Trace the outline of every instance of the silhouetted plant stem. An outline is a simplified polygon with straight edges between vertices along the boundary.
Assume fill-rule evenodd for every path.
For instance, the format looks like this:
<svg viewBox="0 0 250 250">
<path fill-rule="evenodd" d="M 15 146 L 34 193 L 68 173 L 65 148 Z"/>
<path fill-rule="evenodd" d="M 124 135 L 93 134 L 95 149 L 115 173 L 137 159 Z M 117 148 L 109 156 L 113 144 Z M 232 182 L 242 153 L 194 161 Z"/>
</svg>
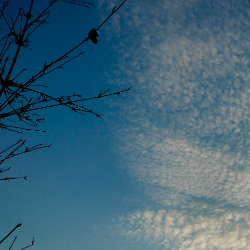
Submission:
<svg viewBox="0 0 250 250">
<path fill-rule="evenodd" d="M 22 225 L 20 222 L 7 236 L 0 241 L 0 244 L 13 233 L 16 229 Z"/>
<path fill-rule="evenodd" d="M 28 14 L 26 16 L 26 20 L 23 32 L 20 34 L 18 43 L 18 47 L 13 61 L 10 67 L 9 71 L 5 80 L 7 83 L 9 79 L 16 63 L 17 59 L 24 41 L 24 37 L 27 30 L 27 26 L 30 18 L 31 18 L 31 13 L 33 5 L 34 0 L 31 0 L 30 8 Z M 6 85 L 2 85 L 2 87 L 0 91 L 0 99 L 4 91 Z"/>
</svg>

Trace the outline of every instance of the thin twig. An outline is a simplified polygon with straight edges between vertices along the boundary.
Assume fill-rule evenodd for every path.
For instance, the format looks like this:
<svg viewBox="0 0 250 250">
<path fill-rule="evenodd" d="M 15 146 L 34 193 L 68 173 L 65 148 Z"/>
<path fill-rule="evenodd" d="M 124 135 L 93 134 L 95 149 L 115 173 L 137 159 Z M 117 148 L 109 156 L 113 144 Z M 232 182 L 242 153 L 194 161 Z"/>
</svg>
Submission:
<svg viewBox="0 0 250 250">
<path fill-rule="evenodd" d="M 23 179 L 27 180 L 27 176 L 23 176 L 25 177 L 8 177 L 0 179 L 0 181 L 5 181 L 3 180 L 8 181 L 14 179 Z M 0 241 L 0 243 L 1 243 L 1 242 Z"/>
<path fill-rule="evenodd" d="M 17 237 L 16 235 L 9 249 L 10 250 L 11 250 L 12 247 L 14 243 L 17 238 Z"/>
<path fill-rule="evenodd" d="M 23 250 L 30 247 L 34 245 L 34 236 L 31 244 L 32 245 L 29 245 L 21 249 L 22 250 Z"/>
</svg>

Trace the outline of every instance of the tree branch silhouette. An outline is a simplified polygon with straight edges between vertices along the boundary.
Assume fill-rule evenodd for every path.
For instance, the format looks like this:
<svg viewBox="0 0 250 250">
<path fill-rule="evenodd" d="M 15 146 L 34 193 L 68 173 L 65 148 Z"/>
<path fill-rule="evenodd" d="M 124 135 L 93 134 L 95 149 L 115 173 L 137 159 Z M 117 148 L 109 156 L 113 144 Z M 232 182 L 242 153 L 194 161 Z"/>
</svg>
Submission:
<svg viewBox="0 0 250 250">
<path fill-rule="evenodd" d="M 37 16 L 33 18 L 33 8 L 34 0 L 31 0 L 27 13 L 21 7 L 14 19 L 12 16 L 9 21 L 5 14 L 7 8 L 10 0 L 6 0 L 2 5 L 0 12 L 0 21 L 5 23 L 0 27 L 5 33 L 2 38 L 0 37 L 1 46 L 0 53 L 0 129 L 13 132 L 20 134 L 27 133 L 28 131 L 47 132 L 38 128 L 39 125 L 45 121 L 45 118 L 40 116 L 39 111 L 46 109 L 62 106 L 76 113 L 83 115 L 89 113 L 101 119 L 101 115 L 83 105 L 84 102 L 118 95 L 122 94 L 130 90 L 130 88 L 118 91 L 112 92 L 108 89 L 104 91 L 100 91 L 94 96 L 84 98 L 79 94 L 68 94 L 64 96 L 54 96 L 47 94 L 44 90 L 48 86 L 41 84 L 36 84 L 36 82 L 51 73 L 60 69 L 83 54 L 84 52 L 76 52 L 84 43 L 90 40 L 96 44 L 97 31 L 111 18 L 127 0 L 123 1 L 118 7 L 114 7 L 110 15 L 101 23 L 97 29 L 92 29 L 85 38 L 62 55 L 49 63 L 46 61 L 42 63 L 43 66 L 33 75 L 25 81 L 18 80 L 23 72 L 28 70 L 25 68 L 21 69 L 17 75 L 13 76 L 13 72 L 19 59 L 21 49 L 30 49 L 30 38 L 41 26 L 47 24 L 50 14 L 50 10 L 59 0 L 51 0 L 48 6 Z M 23 148 L 27 140 L 19 140 L 9 148 L 0 153 L 0 164 L 4 163 L 8 159 L 40 149 L 49 147 L 52 145 L 44 145 L 40 144 L 32 147 Z M 94 4 L 78 0 L 61 0 L 64 2 L 88 8 Z M 26 179 L 26 176 L 22 177 L 5 177 L 0 180 Z M 0 174 L 10 170 L 8 169 L 0 169 Z"/>
<path fill-rule="evenodd" d="M 26 140 L 19 140 L 18 142 L 12 145 L 0 153 L 0 165 L 4 163 L 7 160 L 11 158 L 37 150 L 44 148 L 48 148 L 52 145 L 46 145 L 40 144 L 30 147 L 28 147 L 24 148 L 24 144 L 26 143 Z M 25 177 L 8 177 L 0 178 L 0 180 L 5 180 L 7 181 L 17 179 L 23 179 L 27 180 L 27 176 L 23 176 Z M 10 170 L 12 168 L 10 167 L 6 169 L 2 168 L 0 170 L 0 174 L 1 174 Z"/>
<path fill-rule="evenodd" d="M 27 80 L 19 80 L 23 72 L 29 70 L 25 68 L 21 69 L 15 76 L 13 74 L 20 56 L 21 50 L 26 49 L 31 50 L 30 45 L 32 35 L 39 30 L 42 25 L 48 24 L 48 20 L 50 16 L 50 10 L 59 0 L 51 0 L 48 6 L 35 17 L 33 17 L 33 11 L 34 0 L 31 0 L 27 13 L 20 7 L 15 17 L 7 18 L 6 11 L 11 0 L 4 1 L 0 0 L 1 7 L 0 8 L 0 28 L 2 36 L 0 39 L 0 129 L 20 134 L 28 133 L 28 131 L 47 132 L 37 127 L 45 122 L 45 118 L 40 116 L 39 111 L 46 109 L 62 106 L 72 111 L 81 115 L 89 113 L 101 119 L 101 115 L 82 104 L 85 102 L 113 96 L 118 96 L 130 90 L 130 88 L 112 92 L 110 89 L 98 91 L 96 95 L 88 97 L 78 94 L 68 94 L 61 96 L 53 96 L 45 92 L 47 86 L 43 84 L 37 84 L 37 81 L 43 80 L 45 76 L 57 71 L 80 56 L 85 53 L 81 51 L 77 51 L 84 43 L 90 40 L 95 44 L 97 44 L 98 31 L 119 9 L 127 0 L 126 0 L 118 7 L 114 7 L 111 14 L 101 23 L 97 29 L 91 29 L 86 38 L 82 40 L 62 55 L 51 62 L 41 62 L 41 66 L 34 75 L 30 76 Z M 39 144 L 31 146 L 26 146 L 26 140 L 22 139 L 8 146 L 0 154 L 0 165 L 4 164 L 9 159 L 35 151 L 52 147 L 48 145 Z M 27 176 L 6 176 L 11 171 L 12 167 L 0 168 L 0 174 L 5 176 L 0 181 L 7 181 L 21 179 L 27 180 Z M 83 7 L 90 8 L 94 4 L 78 0 L 61 0 L 67 3 Z M 16 229 L 22 225 L 21 222 L 1 240 L 0 244 L 6 240 Z M 31 244 L 20 249 L 24 250 L 34 245 L 34 236 Z M 11 250 L 17 238 L 16 235 L 9 249 Z"/>
<path fill-rule="evenodd" d="M 20 223 L 18 224 L 17 224 L 15 228 L 11 231 L 9 231 L 11 232 L 7 234 L 0 242 L 0 244 L 10 236 L 19 226 L 20 228 L 22 224 Z"/>
<path fill-rule="evenodd" d="M 28 131 L 47 132 L 37 127 L 45 122 L 45 118 L 40 116 L 39 111 L 62 106 L 72 111 L 81 115 L 89 113 L 101 119 L 101 115 L 83 105 L 84 102 L 121 95 L 130 90 L 130 88 L 112 92 L 110 89 L 97 91 L 97 95 L 84 97 L 83 94 L 68 94 L 61 96 L 54 96 L 45 92 L 47 86 L 36 82 L 43 80 L 45 76 L 57 71 L 80 56 L 85 53 L 81 51 L 77 51 L 84 43 L 90 40 L 95 44 L 97 44 L 98 31 L 119 9 L 127 0 L 126 0 L 118 7 L 114 7 L 111 14 L 101 23 L 97 29 L 91 29 L 86 38 L 81 41 L 59 57 L 50 62 L 41 62 L 41 66 L 34 75 L 25 80 L 19 80 L 24 71 L 29 70 L 25 68 L 21 69 L 15 76 L 13 73 L 20 58 L 20 52 L 24 49 L 32 50 L 30 46 L 32 35 L 39 30 L 42 25 L 48 24 L 51 9 L 59 0 L 51 0 L 47 7 L 43 10 L 35 17 L 33 17 L 33 7 L 35 0 L 30 0 L 28 11 L 26 12 L 20 7 L 15 17 L 7 18 L 6 11 L 11 0 L 4 1 L 0 0 L 0 28 L 2 37 L 0 37 L 0 129 L 20 134 L 28 133 Z M 26 146 L 26 140 L 22 139 L 8 146 L 0 154 L 0 165 L 5 163 L 9 159 L 35 151 L 52 147 L 48 145 L 39 144 L 31 146 Z M 90 8 L 94 4 L 78 0 L 61 0 L 63 2 L 83 7 Z M 27 176 L 7 176 L 0 179 L 0 181 L 7 181 L 19 179 L 27 180 Z M 0 241 L 0 244 L 8 238 L 22 224 L 20 223 Z M 11 167 L 0 168 L 0 174 L 5 175 L 10 173 Z M 34 236 L 31 244 L 20 249 L 24 250 L 34 245 Z M 17 238 L 16 235 L 9 249 L 11 250 Z"/>
</svg>

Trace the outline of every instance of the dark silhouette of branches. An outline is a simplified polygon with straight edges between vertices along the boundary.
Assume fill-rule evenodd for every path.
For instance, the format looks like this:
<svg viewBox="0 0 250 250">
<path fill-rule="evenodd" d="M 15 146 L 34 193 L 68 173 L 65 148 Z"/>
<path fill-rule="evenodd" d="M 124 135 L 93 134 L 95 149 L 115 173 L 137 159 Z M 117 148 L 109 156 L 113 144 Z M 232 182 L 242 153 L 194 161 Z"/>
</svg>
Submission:
<svg viewBox="0 0 250 250">
<path fill-rule="evenodd" d="M 47 24 L 50 14 L 50 10 L 59 0 L 51 0 L 47 7 L 38 15 L 34 17 L 32 12 L 33 8 L 34 0 L 30 0 L 29 8 L 27 12 L 20 7 L 15 17 L 7 18 L 6 10 L 8 9 L 8 5 L 11 0 L 4 1 L 0 0 L 0 28 L 1 32 L 0 43 L 0 129 L 21 134 L 31 131 L 47 132 L 38 128 L 39 125 L 44 122 L 45 118 L 40 116 L 39 111 L 46 109 L 62 106 L 76 113 L 83 115 L 89 113 L 101 119 L 101 115 L 83 105 L 84 102 L 119 95 L 131 90 L 129 88 L 122 90 L 110 92 L 110 89 L 98 91 L 95 96 L 85 97 L 79 94 L 67 94 L 63 96 L 53 96 L 45 92 L 47 86 L 36 82 L 44 79 L 44 77 L 55 71 L 61 70 L 66 65 L 85 53 L 77 50 L 85 43 L 90 40 L 95 44 L 97 44 L 98 31 L 119 9 L 127 0 L 123 1 L 119 7 L 115 6 L 112 10 L 112 12 L 98 28 L 91 29 L 86 38 L 81 41 L 70 49 L 65 53 L 51 62 L 46 61 L 41 63 L 42 66 L 37 70 L 35 74 L 24 80 L 20 80 L 21 74 L 29 69 L 24 68 L 14 75 L 14 71 L 20 56 L 20 51 L 25 49 L 32 50 L 30 46 L 32 35 L 43 25 Z M 26 146 L 26 140 L 19 140 L 15 143 L 5 148 L 0 154 L 0 165 L 4 163 L 11 158 L 30 153 L 34 151 L 50 147 L 51 145 L 36 144 L 30 147 Z M 79 0 L 62 0 L 60 1 L 79 6 L 89 8 L 94 4 Z M 18 179 L 22 179 L 27 180 L 27 176 L 15 176 L 13 177 L 6 177 L 0 178 L 0 181 L 8 181 Z M 0 244 L 12 234 L 22 224 L 20 223 L 1 240 Z M 8 173 L 12 167 L 0 168 L 0 174 L 4 174 Z M 34 236 L 31 244 L 24 247 L 21 250 L 34 246 Z M 16 235 L 9 249 L 11 250 L 17 238 Z"/>
<path fill-rule="evenodd" d="M 22 250 L 26 249 L 33 246 L 34 244 L 34 236 L 33 239 L 30 245 L 27 246 L 21 249 Z"/>
<path fill-rule="evenodd" d="M 21 69 L 19 73 L 14 76 L 13 72 L 16 66 L 20 53 L 21 49 L 30 49 L 30 38 L 41 26 L 47 24 L 51 8 L 60 0 L 50 0 L 49 4 L 37 17 L 33 17 L 32 12 L 34 0 L 31 0 L 27 13 L 21 7 L 16 16 L 8 19 L 5 13 L 10 0 L 3 2 L 0 11 L 0 18 L 2 33 L 4 34 L 0 39 L 1 46 L 0 49 L 0 129 L 17 133 L 22 134 L 28 131 L 32 131 L 47 132 L 37 128 L 39 125 L 44 122 L 45 118 L 40 116 L 39 111 L 55 107 L 63 106 L 76 113 L 83 115 L 89 113 L 101 119 L 101 115 L 83 105 L 83 102 L 112 96 L 119 95 L 130 90 L 130 88 L 110 93 L 110 89 L 98 92 L 95 96 L 85 97 L 79 94 L 68 94 L 64 96 L 51 96 L 44 91 L 47 86 L 43 84 L 36 84 L 36 82 L 51 73 L 63 68 L 63 67 L 85 53 L 81 51 L 77 51 L 82 44 L 90 40 L 95 44 L 97 44 L 98 31 L 107 21 L 111 16 L 115 14 L 118 10 L 127 0 L 123 1 L 119 7 L 115 6 L 112 10 L 111 14 L 100 24 L 98 28 L 91 29 L 86 38 L 81 41 L 75 46 L 58 58 L 50 62 L 46 61 L 42 63 L 43 66 L 33 75 L 25 80 L 18 80 L 23 72 L 27 70 L 26 68 Z M 7 149 L 0 153 L 0 164 L 11 158 L 40 149 L 48 147 L 41 144 L 31 147 L 24 148 L 25 140 L 20 140 Z M 77 0 L 61 0 L 64 2 L 89 8 L 93 3 Z M 7 177 L 0 180 L 26 179 L 26 177 Z M 0 173 L 7 172 L 10 168 L 6 169 L 1 169 Z"/>
<path fill-rule="evenodd" d="M 19 140 L 18 142 L 12 145 L 0 153 L 0 165 L 4 163 L 7 160 L 11 158 L 37 150 L 44 148 L 48 148 L 52 145 L 46 145 L 40 144 L 30 147 L 24 147 L 24 145 L 26 142 L 26 140 Z M 27 176 L 23 176 L 25 177 L 10 177 L 0 178 L 0 180 L 5 180 L 7 181 L 15 179 L 23 179 L 27 180 Z M 12 168 L 10 167 L 6 169 L 1 168 L 0 170 L 0 174 L 1 174 L 10 170 Z"/>
<path fill-rule="evenodd" d="M 49 11 L 47 10 L 59 0 L 51 1 L 50 5 L 37 17 L 32 21 L 32 8 L 34 0 L 32 0 L 30 6 L 28 13 L 25 14 L 21 8 L 15 20 L 11 24 L 5 19 L 9 28 L 9 33 L 1 40 L 4 41 L 4 45 L 0 54 L 0 81 L 1 85 L 0 94 L 0 128 L 20 133 L 24 130 L 36 130 L 33 128 L 45 120 L 44 118 L 40 118 L 39 114 L 33 112 L 35 111 L 58 106 L 63 106 L 73 111 L 83 115 L 86 113 L 94 114 L 97 118 L 102 116 L 82 105 L 78 105 L 75 103 L 95 99 L 103 98 L 114 95 L 118 95 L 129 90 L 130 88 L 117 92 L 109 93 L 109 89 L 93 97 L 86 98 L 82 98 L 82 96 L 74 94 L 65 96 L 55 97 L 48 95 L 44 91 L 36 90 L 34 83 L 45 76 L 58 69 L 62 69 L 64 65 L 75 59 L 84 53 L 80 52 L 74 56 L 71 56 L 73 52 L 85 42 L 90 39 L 93 40 L 93 33 L 89 32 L 89 36 L 63 55 L 50 63 L 44 62 L 43 67 L 38 72 L 25 82 L 20 82 L 16 80 L 25 69 L 21 70 L 18 75 L 11 79 L 11 75 L 16 64 L 21 48 L 29 48 L 30 41 L 29 39 L 31 34 L 41 25 L 46 23 L 49 16 Z M 17 126 L 13 126 L 6 122 L 11 117 L 15 117 L 22 123 L 24 123 L 30 127 L 30 129 Z M 16 45 L 17 47 L 14 57 L 11 60 L 7 53 L 11 45 Z M 120 7 L 114 8 L 110 16 L 96 29 L 92 29 L 97 36 L 97 31 Z M 83 1 L 74 1 L 66 1 L 75 4 Z M 15 26 L 20 23 L 19 29 Z M 46 87 L 45 85 L 39 85 L 39 87 Z M 7 64 L 10 64 L 8 70 L 7 69 Z M 25 22 L 22 21 L 26 18 Z"/>
<path fill-rule="evenodd" d="M 20 222 L 16 227 L 7 234 L 0 242 L 0 244 L 4 242 L 3 241 L 7 239 L 17 228 L 21 227 L 22 224 Z M 34 236 L 33 239 L 30 245 L 28 245 L 22 248 L 21 250 L 23 250 L 30 247 L 34 245 Z M 11 249 L 15 242 L 17 238 L 17 237 L 16 235 L 9 249 L 10 250 L 11 250 Z"/>
</svg>

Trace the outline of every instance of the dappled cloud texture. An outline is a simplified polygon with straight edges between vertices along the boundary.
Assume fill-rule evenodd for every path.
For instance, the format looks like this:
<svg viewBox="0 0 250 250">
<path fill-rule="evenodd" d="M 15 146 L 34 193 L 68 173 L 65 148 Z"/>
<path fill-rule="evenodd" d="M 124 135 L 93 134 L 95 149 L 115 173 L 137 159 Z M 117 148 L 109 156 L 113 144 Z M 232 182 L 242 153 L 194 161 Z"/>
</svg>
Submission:
<svg viewBox="0 0 250 250">
<path fill-rule="evenodd" d="M 126 117 L 122 125 L 116 129 L 120 145 L 120 151 L 127 163 L 130 173 L 142 183 L 153 201 L 169 209 L 158 211 L 141 211 L 121 218 L 122 230 L 125 234 L 134 236 L 143 241 L 152 241 L 171 249 L 250 249 L 249 239 L 249 231 L 250 177 L 250 109 L 249 102 L 250 86 L 249 82 L 250 76 L 250 9 L 248 1 L 171 1 L 165 0 L 154 2 L 137 0 L 132 3 L 132 13 L 127 13 L 124 7 L 125 23 L 121 22 L 118 15 L 113 24 L 117 26 L 118 37 L 135 41 L 129 45 L 121 42 L 119 52 L 122 56 L 117 72 L 117 85 L 132 84 L 132 90 L 128 104 L 122 108 Z"/>
<path fill-rule="evenodd" d="M 223 211 L 217 211 L 212 215 L 208 216 L 200 215 L 192 215 L 185 211 L 180 212 L 176 211 L 171 211 L 159 210 L 158 212 L 146 211 L 142 213 L 136 213 L 126 218 L 121 218 L 120 223 L 127 229 L 126 234 L 139 240 L 148 240 L 152 245 L 156 243 L 170 249 L 178 250 L 211 249 L 249 249 L 250 240 L 249 239 L 250 234 L 249 227 L 249 213 L 232 213 Z"/>
</svg>

